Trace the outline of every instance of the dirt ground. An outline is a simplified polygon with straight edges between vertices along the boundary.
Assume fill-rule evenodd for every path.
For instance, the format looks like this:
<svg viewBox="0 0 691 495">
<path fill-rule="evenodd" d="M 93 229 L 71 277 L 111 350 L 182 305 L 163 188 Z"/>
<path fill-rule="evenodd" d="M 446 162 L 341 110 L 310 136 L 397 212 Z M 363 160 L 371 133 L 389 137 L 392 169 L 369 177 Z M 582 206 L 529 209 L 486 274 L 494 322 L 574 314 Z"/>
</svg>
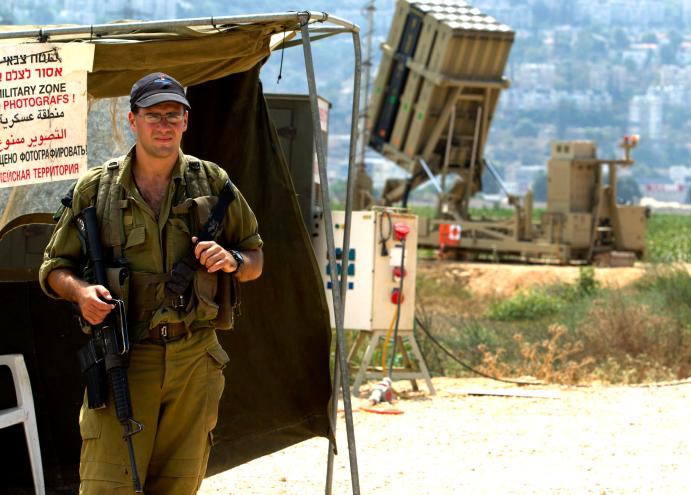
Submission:
<svg viewBox="0 0 691 495">
<path fill-rule="evenodd" d="M 418 264 L 418 273 L 427 276 L 466 286 L 471 293 L 482 296 L 510 296 L 519 290 L 538 285 L 546 285 L 559 282 L 568 283 L 576 282 L 580 275 L 579 267 L 573 266 L 491 264 L 487 263 L 448 262 L 442 263 L 424 260 Z M 607 268 L 595 268 L 595 280 L 603 286 L 616 287 L 623 287 L 637 280 L 646 273 L 646 266 L 641 263 L 631 267 Z M 687 269 L 691 270 L 691 264 L 687 264 Z"/>
<path fill-rule="evenodd" d="M 358 461 L 360 493 L 384 495 L 453 494 L 491 495 L 560 494 L 628 495 L 649 494 L 673 495 L 691 493 L 691 426 L 687 418 L 691 399 L 691 380 L 673 385 L 648 387 L 606 386 L 572 387 L 546 386 L 518 387 L 485 379 L 433 378 L 436 395 L 431 395 L 420 381 L 421 392 L 411 394 L 409 382 L 398 381 L 394 386 L 408 398 L 396 402 L 394 408 L 403 414 L 377 414 L 359 410 L 368 395 L 368 386 L 363 386 L 361 398 L 354 398 L 355 447 Z M 328 442 L 321 438 L 313 439 L 204 480 L 201 495 L 240 494 L 304 495 L 324 493 Z M 421 262 L 417 271 L 464 285 L 474 294 L 506 296 L 531 285 L 576 281 L 580 275 L 577 267 L 564 267 Z M 340 412 L 337 435 L 340 452 L 335 459 L 333 493 L 337 495 L 353 494 L 344 417 Z M 629 268 L 597 268 L 595 277 L 603 285 L 624 287 L 646 273 L 643 265 Z"/>
<path fill-rule="evenodd" d="M 670 386 L 654 387 L 520 388 L 483 379 L 434 378 L 437 395 L 429 395 L 424 387 L 422 392 L 394 405 L 403 415 L 386 415 L 355 411 L 354 419 L 361 494 L 401 495 L 406 494 L 588 494 L 603 495 L 659 494 L 670 495 L 691 493 L 691 427 L 687 418 L 691 399 L 691 382 Z M 328 441 L 319 437 L 206 479 L 200 494 L 254 494 L 299 495 L 324 493 Z M 340 452 L 335 459 L 333 494 L 352 494 L 344 415 L 340 412 L 337 433 Z M 527 395 L 537 397 L 481 395 L 496 392 Z M 354 398 L 353 405 L 356 409 L 363 400 Z M 401 389 L 408 386 L 406 382 L 397 382 Z"/>
</svg>

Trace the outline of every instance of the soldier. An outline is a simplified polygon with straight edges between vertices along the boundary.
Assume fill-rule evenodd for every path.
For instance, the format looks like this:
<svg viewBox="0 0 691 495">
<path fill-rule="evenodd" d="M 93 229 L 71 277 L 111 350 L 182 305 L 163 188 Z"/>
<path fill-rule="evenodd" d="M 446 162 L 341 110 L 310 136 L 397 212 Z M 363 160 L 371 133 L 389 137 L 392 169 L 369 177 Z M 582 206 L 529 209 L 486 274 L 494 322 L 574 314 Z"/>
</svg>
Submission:
<svg viewBox="0 0 691 495">
<path fill-rule="evenodd" d="M 197 242 L 194 236 L 227 179 L 225 171 L 213 163 L 183 154 L 180 149 L 181 138 L 187 128 L 190 106 L 181 83 L 166 74 L 154 73 L 141 78 L 132 87 L 128 120 L 137 142 L 125 156 L 89 170 L 76 184 L 71 208 L 65 209 L 46 250 L 40 272 L 40 284 L 47 295 L 76 303 L 83 319 L 92 326 L 101 323 L 111 310 L 112 289 L 90 283 L 82 277 L 84 254 L 75 218 L 86 206 L 95 205 L 100 214 L 101 236 L 108 257 L 129 268 L 129 282 L 118 288 L 118 298 L 125 299 L 131 347 L 128 373 L 133 416 L 145 426 L 133 439 L 138 469 L 146 494 L 189 494 L 197 492 L 205 473 L 224 382 L 222 371 L 229 359 L 216 338 L 219 313 L 228 314 L 229 296 L 218 301 L 219 281 L 226 277 L 242 282 L 259 278 L 263 265 L 262 242 L 254 214 L 239 191 L 233 187 L 236 198 L 227 208 L 218 240 Z M 80 461 L 80 494 L 129 493 L 133 491 L 127 450 L 111 399 L 105 409 L 89 409 L 85 398 L 79 418 L 82 446 Z M 172 298 L 165 287 L 176 264 L 192 251 L 197 260 L 193 283 L 184 295 Z"/>
</svg>

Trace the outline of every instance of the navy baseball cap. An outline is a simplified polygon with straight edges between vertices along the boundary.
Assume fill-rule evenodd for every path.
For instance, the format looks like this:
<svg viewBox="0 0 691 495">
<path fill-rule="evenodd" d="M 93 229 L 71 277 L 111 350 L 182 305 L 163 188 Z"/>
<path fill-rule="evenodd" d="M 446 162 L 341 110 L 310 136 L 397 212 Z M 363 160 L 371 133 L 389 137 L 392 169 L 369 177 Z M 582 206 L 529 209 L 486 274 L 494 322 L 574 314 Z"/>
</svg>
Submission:
<svg viewBox="0 0 691 495">
<path fill-rule="evenodd" d="M 164 73 L 158 72 L 143 77 L 132 86 L 130 97 L 130 105 L 133 111 L 136 107 L 147 108 L 160 103 L 172 101 L 181 103 L 189 110 L 191 107 L 186 97 L 183 86 L 174 78 Z"/>
</svg>

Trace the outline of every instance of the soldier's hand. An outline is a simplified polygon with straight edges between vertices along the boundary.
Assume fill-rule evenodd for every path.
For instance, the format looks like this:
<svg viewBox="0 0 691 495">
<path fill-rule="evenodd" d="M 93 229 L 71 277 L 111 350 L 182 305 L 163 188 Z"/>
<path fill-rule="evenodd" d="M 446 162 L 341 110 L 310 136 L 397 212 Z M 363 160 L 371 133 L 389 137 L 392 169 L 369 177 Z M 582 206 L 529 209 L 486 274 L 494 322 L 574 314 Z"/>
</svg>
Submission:
<svg viewBox="0 0 691 495">
<path fill-rule="evenodd" d="M 84 287 L 79 291 L 78 298 L 78 303 L 82 317 L 89 323 L 93 325 L 102 323 L 114 306 L 108 303 L 112 298 L 110 293 L 103 285 L 90 285 Z"/>
<path fill-rule="evenodd" d="M 208 272 L 211 273 L 221 270 L 230 273 L 237 270 L 237 263 L 231 254 L 225 249 L 214 241 L 205 241 L 197 242 L 197 237 L 192 237 L 192 241 L 196 244 L 194 251 L 195 256 L 204 267 L 206 267 Z"/>
</svg>

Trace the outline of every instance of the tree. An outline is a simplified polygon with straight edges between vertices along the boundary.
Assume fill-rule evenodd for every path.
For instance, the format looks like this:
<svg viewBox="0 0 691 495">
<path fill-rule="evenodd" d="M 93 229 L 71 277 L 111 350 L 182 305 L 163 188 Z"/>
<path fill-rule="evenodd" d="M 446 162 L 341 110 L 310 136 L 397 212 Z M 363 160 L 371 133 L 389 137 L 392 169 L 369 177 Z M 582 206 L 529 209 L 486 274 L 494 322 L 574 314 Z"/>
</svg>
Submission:
<svg viewBox="0 0 691 495">
<path fill-rule="evenodd" d="M 691 185 L 687 185 L 687 191 L 686 198 L 685 202 L 688 204 L 691 204 Z"/>
<path fill-rule="evenodd" d="M 535 201 L 544 202 L 547 200 L 547 176 L 546 172 L 542 171 L 535 175 L 531 188 L 533 192 L 533 197 Z"/>
<path fill-rule="evenodd" d="M 617 180 L 617 201 L 621 203 L 632 204 L 636 204 L 643 197 L 639 186 L 636 180 L 633 177 L 627 176 L 626 177 L 622 177 Z"/>
</svg>

